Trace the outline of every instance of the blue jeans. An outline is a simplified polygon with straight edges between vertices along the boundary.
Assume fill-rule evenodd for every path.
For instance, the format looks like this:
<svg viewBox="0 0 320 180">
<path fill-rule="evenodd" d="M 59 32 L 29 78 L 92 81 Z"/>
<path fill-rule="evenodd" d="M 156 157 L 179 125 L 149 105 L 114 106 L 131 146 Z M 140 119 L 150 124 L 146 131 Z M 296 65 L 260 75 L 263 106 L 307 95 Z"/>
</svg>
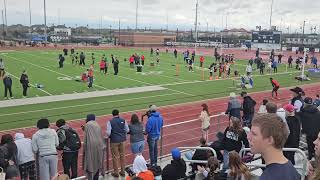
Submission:
<svg viewBox="0 0 320 180">
<path fill-rule="evenodd" d="M 254 113 L 250 114 L 247 114 L 243 115 L 243 126 L 245 126 L 251 128 L 251 123 L 253 119 L 254 115 Z"/>
<path fill-rule="evenodd" d="M 93 83 L 93 77 L 89 77 L 88 80 L 89 80 L 89 84 L 88 87 L 92 87 Z"/>
<path fill-rule="evenodd" d="M 150 163 L 152 166 L 156 166 L 157 165 L 157 161 L 158 151 L 157 143 L 159 139 L 159 137 L 152 137 L 148 136 L 147 139 L 149 149 Z"/>
<path fill-rule="evenodd" d="M 229 169 L 229 151 L 225 150 L 224 149 L 223 158 L 223 170 L 225 170 Z"/>
<path fill-rule="evenodd" d="M 133 154 L 135 154 L 142 153 L 144 149 L 144 144 L 145 144 L 144 140 L 142 141 L 140 141 L 135 143 L 131 143 L 131 149 Z"/>
</svg>

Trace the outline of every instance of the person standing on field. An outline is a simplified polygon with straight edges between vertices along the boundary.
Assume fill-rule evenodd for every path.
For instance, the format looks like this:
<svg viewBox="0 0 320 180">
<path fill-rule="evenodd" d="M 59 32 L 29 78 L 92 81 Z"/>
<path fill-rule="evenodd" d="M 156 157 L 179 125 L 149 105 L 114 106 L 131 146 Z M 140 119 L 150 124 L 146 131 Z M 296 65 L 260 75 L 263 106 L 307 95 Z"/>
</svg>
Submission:
<svg viewBox="0 0 320 180">
<path fill-rule="evenodd" d="M 29 80 L 26 70 L 24 70 L 20 78 L 20 83 L 22 84 L 23 90 L 23 96 L 26 97 L 27 95 L 27 91 L 30 86 L 29 85 Z"/>
</svg>

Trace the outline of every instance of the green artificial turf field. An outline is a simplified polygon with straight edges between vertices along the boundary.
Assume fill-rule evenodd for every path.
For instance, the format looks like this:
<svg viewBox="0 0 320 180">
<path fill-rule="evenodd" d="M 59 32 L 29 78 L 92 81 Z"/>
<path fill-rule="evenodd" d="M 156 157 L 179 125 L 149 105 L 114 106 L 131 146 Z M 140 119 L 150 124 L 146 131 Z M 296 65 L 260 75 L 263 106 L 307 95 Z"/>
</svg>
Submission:
<svg viewBox="0 0 320 180">
<path fill-rule="evenodd" d="M 232 92 L 240 92 L 240 89 L 235 88 L 236 82 L 232 79 L 214 80 L 210 81 L 208 68 L 213 59 L 206 56 L 204 70 L 204 82 L 202 79 L 202 72 L 201 68 L 195 68 L 195 72 L 189 72 L 185 66 L 181 53 L 176 61 L 172 53 L 160 53 L 160 66 L 149 67 L 150 62 L 154 62 L 155 57 L 150 57 L 149 52 L 145 52 L 141 50 L 137 50 L 133 49 L 83 50 L 86 54 L 86 67 L 71 64 L 71 58 L 67 55 L 63 70 L 58 68 L 58 54 L 62 54 L 62 50 L 56 51 L 52 50 L 26 51 L 15 51 L 1 52 L 0 57 L 4 59 L 6 70 L 12 75 L 13 83 L 13 91 L 15 99 L 22 98 L 22 88 L 19 82 L 20 75 L 23 70 L 27 70 L 31 85 L 40 84 L 44 85 L 43 89 L 29 88 L 29 98 L 40 96 L 51 96 L 65 94 L 72 94 L 93 91 L 109 90 L 156 85 L 159 85 L 167 89 L 157 91 L 101 97 L 47 103 L 21 106 L 0 108 L 0 130 L 34 125 L 37 120 L 41 117 L 48 117 L 52 122 L 59 118 L 64 118 L 68 120 L 82 118 L 89 113 L 94 113 L 98 115 L 110 114 L 113 108 L 119 108 L 121 112 L 145 108 L 151 104 L 157 104 L 158 106 L 206 99 L 225 96 Z M 287 69 L 282 63 L 278 69 L 278 74 L 260 76 L 258 71 L 254 73 L 254 88 L 247 91 L 261 91 L 271 89 L 271 85 L 269 81 L 269 77 L 273 77 L 279 81 L 282 87 L 295 85 L 301 83 L 293 79 L 299 73 L 292 69 Z M 95 74 L 94 88 L 88 89 L 86 83 L 74 81 L 75 79 L 88 68 L 91 61 L 91 53 L 95 53 Z M 120 61 L 118 77 L 113 75 L 113 68 L 109 67 L 107 76 L 99 72 L 99 62 L 103 54 L 107 56 L 109 64 L 111 60 L 110 55 L 114 54 Z M 132 53 L 144 54 L 146 58 L 145 65 L 142 73 L 137 73 L 135 68 L 133 69 L 129 67 L 129 61 L 124 62 L 124 58 L 128 59 Z M 235 66 L 231 65 L 231 73 L 236 69 L 243 75 L 248 61 L 242 60 L 237 60 Z M 171 65 L 179 64 L 179 76 L 176 76 L 176 67 Z M 0 95 L 3 96 L 3 83 L 0 83 Z M 199 66 L 199 57 L 196 58 L 194 67 Z M 305 83 L 311 83 L 317 81 L 317 79 L 313 79 Z M 76 53 L 82 51 L 76 49 Z M 0 103 L 5 99 L 1 98 Z"/>
</svg>

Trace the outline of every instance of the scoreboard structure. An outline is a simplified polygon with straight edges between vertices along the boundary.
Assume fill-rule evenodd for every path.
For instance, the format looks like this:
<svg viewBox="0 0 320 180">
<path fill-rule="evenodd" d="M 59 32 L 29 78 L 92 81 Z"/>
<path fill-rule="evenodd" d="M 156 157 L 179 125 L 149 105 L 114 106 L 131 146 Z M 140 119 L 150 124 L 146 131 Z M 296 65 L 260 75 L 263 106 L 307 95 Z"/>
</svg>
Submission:
<svg viewBox="0 0 320 180">
<path fill-rule="evenodd" d="M 251 42 L 253 43 L 270 44 L 281 44 L 281 36 L 282 32 L 280 31 L 252 31 L 252 38 Z"/>
</svg>

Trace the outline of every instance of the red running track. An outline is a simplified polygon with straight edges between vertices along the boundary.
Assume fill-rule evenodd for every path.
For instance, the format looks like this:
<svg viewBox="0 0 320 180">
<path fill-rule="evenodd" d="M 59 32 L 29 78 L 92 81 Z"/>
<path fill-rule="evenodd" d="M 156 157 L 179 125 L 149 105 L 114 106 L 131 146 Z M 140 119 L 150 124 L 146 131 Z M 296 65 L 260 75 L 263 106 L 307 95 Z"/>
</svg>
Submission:
<svg viewBox="0 0 320 180">
<path fill-rule="evenodd" d="M 227 106 L 228 97 L 222 97 L 224 98 L 219 98 L 201 101 L 165 106 L 158 108 L 164 118 L 163 141 L 162 155 L 170 154 L 170 150 L 174 147 L 185 146 L 197 146 L 202 133 L 200 129 L 201 124 L 199 120 L 197 120 L 201 110 L 201 104 L 206 103 L 208 104 L 211 115 L 216 115 L 224 112 Z M 287 89 L 280 89 L 279 96 L 281 100 L 275 100 L 270 98 L 271 92 L 263 92 L 251 93 L 250 96 L 258 102 L 256 108 L 258 109 L 263 99 L 266 98 L 275 103 L 280 107 L 288 103 L 292 93 Z M 220 115 L 211 119 L 211 124 L 209 136 L 210 141 L 215 140 L 215 134 L 219 131 L 223 131 L 228 124 L 228 117 L 224 115 Z M 0 132 L 0 136 L 8 133 L 13 135 L 17 132 L 21 132 L 25 134 L 25 136 L 31 138 L 37 129 L 35 128 L 20 128 L 22 129 L 17 129 Z M 315 83 L 317 84 L 304 85 L 303 88 L 308 96 L 314 97 L 319 91 L 320 83 Z M 83 132 L 80 126 L 84 124 L 84 120 L 74 120 L 67 123 L 79 132 L 79 134 L 83 139 Z M 97 118 L 97 121 L 101 126 L 105 134 L 106 122 L 111 119 L 111 115 L 106 115 Z M 126 148 L 126 164 L 132 164 L 134 156 L 131 153 L 129 141 L 127 141 Z M 132 112 L 125 112 L 120 115 L 129 122 Z M 80 151 L 79 162 L 79 175 L 83 175 L 81 166 L 82 156 L 82 151 Z M 145 150 L 143 154 L 148 159 L 148 148 L 146 143 L 145 146 Z M 146 110 L 141 110 L 136 112 L 140 117 Z M 59 171 L 62 171 L 61 158 L 59 161 Z M 110 169 L 112 169 L 112 165 L 111 156 L 109 156 Z"/>
</svg>

